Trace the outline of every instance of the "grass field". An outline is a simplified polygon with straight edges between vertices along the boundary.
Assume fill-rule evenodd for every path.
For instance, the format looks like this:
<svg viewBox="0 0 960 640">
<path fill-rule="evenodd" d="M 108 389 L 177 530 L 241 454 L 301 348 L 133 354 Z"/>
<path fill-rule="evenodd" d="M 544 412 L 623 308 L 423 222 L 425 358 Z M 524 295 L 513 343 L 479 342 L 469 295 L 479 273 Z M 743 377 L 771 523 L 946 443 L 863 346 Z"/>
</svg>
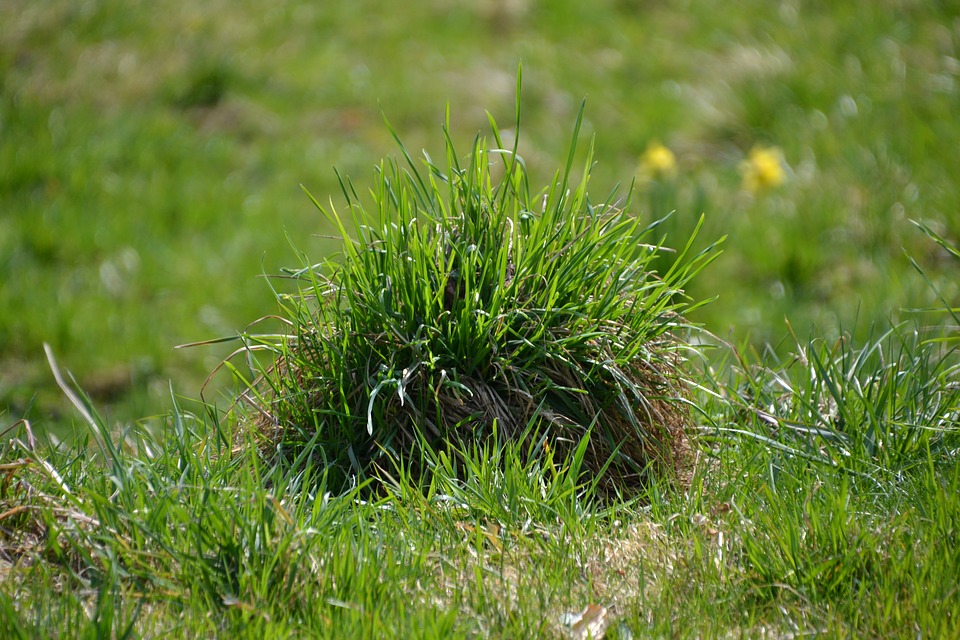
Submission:
<svg viewBox="0 0 960 640">
<path fill-rule="evenodd" d="M 0 566 L 4 637 L 158 635 L 424 637 L 588 637 L 569 615 L 590 606 L 610 637 L 786 635 L 951 637 L 960 633 L 960 482 L 956 345 L 960 184 L 955 168 L 960 129 L 960 14 L 951 2 L 639 2 L 425 1 L 399 11 L 374 3 L 85 2 L 11 0 L 0 5 L 0 432 Z M 508 445 L 460 453 L 467 467 L 446 470 L 437 451 L 433 484 L 425 488 L 404 469 L 393 469 L 387 494 L 326 494 L 317 469 L 276 469 L 248 451 L 228 457 L 234 422 L 216 420 L 236 392 L 231 376 L 219 373 L 204 394 L 219 410 L 195 401 L 205 378 L 235 346 L 222 344 L 174 350 L 175 345 L 235 335 L 281 307 L 264 276 L 300 264 L 299 250 L 318 262 L 337 248 L 332 228 L 301 190 L 343 202 L 334 167 L 365 192 L 380 158 L 398 154 L 384 115 L 409 147 L 442 158 L 444 109 L 449 104 L 452 136 L 464 150 L 493 115 L 502 126 L 513 121 L 518 63 L 523 62 L 523 128 L 519 146 L 533 184 L 545 186 L 562 166 L 582 98 L 587 97 L 582 139 L 595 141 L 591 194 L 598 200 L 636 180 L 630 209 L 646 224 L 674 212 L 660 227 L 668 247 L 682 246 L 703 216 L 697 249 L 725 236 L 722 255 L 686 287 L 693 300 L 718 298 L 690 315 L 712 348 L 689 362 L 701 458 L 689 493 L 655 485 L 636 501 L 597 502 L 573 462 L 542 468 Z M 84 420 L 56 384 L 43 344 L 93 401 Z M 82 440 L 59 450 L 46 445 L 44 433 Z"/>
</svg>

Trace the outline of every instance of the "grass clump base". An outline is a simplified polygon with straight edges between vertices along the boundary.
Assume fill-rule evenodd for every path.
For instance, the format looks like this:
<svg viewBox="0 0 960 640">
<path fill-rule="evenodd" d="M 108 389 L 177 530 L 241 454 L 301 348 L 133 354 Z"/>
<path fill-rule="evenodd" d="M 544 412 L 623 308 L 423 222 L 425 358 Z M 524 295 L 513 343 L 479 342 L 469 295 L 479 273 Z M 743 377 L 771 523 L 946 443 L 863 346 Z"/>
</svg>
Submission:
<svg viewBox="0 0 960 640">
<path fill-rule="evenodd" d="M 293 331 L 280 342 L 246 338 L 276 355 L 247 393 L 259 410 L 248 424 L 258 435 L 263 446 L 288 461 L 318 457 L 334 482 L 348 483 L 374 475 L 374 468 L 398 463 L 425 471 L 425 450 L 482 442 L 496 431 L 506 440 L 525 443 L 532 457 L 554 450 L 560 459 L 579 450 L 583 467 L 603 490 L 618 493 L 643 487 L 651 477 L 681 479 L 689 468 L 688 417 L 681 369 L 685 312 L 692 307 L 682 287 L 717 254 L 708 250 L 691 256 L 689 243 L 660 275 L 654 269 L 662 247 L 647 242 L 657 225 L 645 226 L 626 210 L 629 200 L 592 202 L 587 190 L 593 160 L 591 148 L 578 185 L 571 180 L 583 111 L 581 107 L 566 165 L 543 190 L 533 191 L 516 143 L 508 149 L 491 117 L 493 145 L 479 135 L 465 160 L 455 149 L 445 122 L 446 162 L 442 167 L 426 155 L 417 163 L 400 143 L 403 160 L 380 163 L 369 198 L 361 198 L 349 180 L 341 179 L 347 215 L 314 201 L 343 237 L 342 253 L 336 258 L 292 272 L 300 286 L 295 294 L 278 296 Z"/>
</svg>

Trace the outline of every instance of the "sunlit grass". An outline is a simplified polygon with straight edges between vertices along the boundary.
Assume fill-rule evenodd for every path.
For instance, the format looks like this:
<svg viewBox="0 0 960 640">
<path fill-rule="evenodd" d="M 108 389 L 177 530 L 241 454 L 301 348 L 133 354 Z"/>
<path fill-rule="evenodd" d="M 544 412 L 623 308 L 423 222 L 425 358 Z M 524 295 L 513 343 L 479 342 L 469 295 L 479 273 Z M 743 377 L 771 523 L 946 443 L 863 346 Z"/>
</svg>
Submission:
<svg viewBox="0 0 960 640">
<path fill-rule="evenodd" d="M 606 638 L 747 636 L 950 637 L 959 636 L 960 508 L 957 263 L 957 15 L 944 3 L 742 3 L 734 5 L 553 2 L 424 3 L 398 12 L 368 3 L 232 3 L 13 2 L 0 5 L 0 463 L 0 637 L 586 637 L 587 621 Z M 647 243 L 680 248 L 702 222 L 690 256 L 726 234 L 725 254 L 683 287 L 692 300 L 719 298 L 687 318 L 707 325 L 682 367 L 688 416 L 700 436 L 687 489 L 652 474 L 633 498 L 600 491 L 582 441 L 567 450 L 493 429 L 474 440 L 415 436 L 408 456 L 389 448 L 362 474 L 310 439 L 273 456 L 250 431 L 251 405 L 230 406 L 233 380 L 222 375 L 204 389 L 210 405 L 189 400 L 231 347 L 225 342 L 174 352 L 175 344 L 288 330 L 290 322 L 246 323 L 275 309 L 316 323 L 311 295 L 326 280 L 261 280 L 291 262 L 289 240 L 306 255 L 302 278 L 340 246 L 329 235 L 365 236 L 372 243 L 399 239 L 379 223 L 342 235 L 302 195 L 301 183 L 324 204 L 332 194 L 344 225 L 354 223 L 331 166 L 355 178 L 346 195 L 365 206 L 408 178 L 404 159 L 369 180 L 371 162 L 394 149 L 378 101 L 409 147 L 447 161 L 446 145 L 434 143 L 449 103 L 449 139 L 469 141 L 494 118 L 509 123 L 515 108 L 515 68 L 521 58 L 525 68 L 524 135 L 501 128 L 495 145 L 523 156 L 530 185 L 552 185 L 552 170 L 567 163 L 569 132 L 584 94 L 590 104 L 581 131 L 595 141 L 593 163 L 582 145 L 571 166 L 588 168 L 595 206 L 637 179 L 629 208 L 640 230 L 661 219 Z M 354 386 L 365 398 L 349 426 L 361 434 L 396 415 L 405 377 L 399 366 Z M 436 285 L 404 289 L 395 329 L 412 309 L 443 307 Z M 416 161 L 425 183 L 456 184 L 446 163 Z M 662 274 L 684 261 L 665 251 L 643 266 Z M 237 358 L 236 373 L 251 381 L 258 363 Z M 375 252 L 362 258 L 377 276 L 396 261 L 377 261 Z M 58 358 L 59 383 L 44 356 L 44 342 Z M 372 306 L 381 301 L 374 277 L 363 292 Z M 515 202 L 538 212 L 535 190 Z M 440 282 L 452 265 L 438 261 L 431 272 Z M 460 314 L 479 312 L 454 292 Z M 474 354 L 475 340 L 462 340 L 457 354 Z M 769 158 L 751 158 L 751 149 L 775 150 Z M 261 386 L 261 409 L 276 399 Z"/>
<path fill-rule="evenodd" d="M 190 394 L 225 352 L 172 351 L 169 346 L 237 332 L 269 303 L 270 293 L 255 277 L 286 264 L 287 247 L 281 226 L 311 255 L 323 255 L 332 245 L 310 235 L 328 233 L 297 187 L 302 183 L 319 195 L 337 191 L 332 165 L 356 177 L 393 145 L 380 123 L 377 101 L 390 107 L 391 118 L 413 150 L 429 145 L 445 104 L 451 104 L 453 134 L 466 138 L 486 126 L 485 109 L 505 123 L 513 111 L 513 71 L 521 58 L 528 71 L 523 155 L 537 168 L 561 165 L 567 141 L 556 124 L 572 121 L 582 96 L 592 105 L 583 131 L 596 137 L 600 168 L 593 176 L 596 194 L 632 177 L 644 151 L 656 140 L 675 155 L 673 185 L 641 184 L 634 202 L 647 223 L 677 210 L 663 228 L 678 245 L 704 215 L 703 242 L 728 234 L 726 255 L 689 291 L 694 298 L 721 297 L 693 318 L 723 337 L 779 344 L 788 316 L 800 338 L 841 325 L 867 331 L 901 308 L 927 306 L 927 290 L 900 250 L 904 244 L 934 281 L 946 279 L 942 252 L 924 244 L 907 220 L 924 220 L 947 239 L 955 238 L 958 189 L 952 166 L 958 53 L 948 11 L 936 5 L 912 8 L 903 14 L 878 9 L 750 3 L 726 12 L 696 2 L 687 10 L 622 2 L 586 7 L 564 0 L 547 10 L 532 3 L 427 3 L 405 12 L 382 12 L 374 25 L 364 3 L 324 8 L 292 1 L 266 13 L 254 3 L 188 6 L 174 1 L 136 7 L 110 0 L 78 8 L 69 3 L 8 2 L 3 10 L 0 163 L 0 230 L 0 345 L 4 354 L 0 401 L 8 409 L 5 425 L 25 416 L 38 423 L 64 413 L 44 368 L 41 345 L 45 340 L 64 356 L 113 419 L 134 420 L 164 397 L 168 379 Z M 781 188 L 747 198 L 738 168 L 754 147 L 778 147 L 790 172 Z"/>
<path fill-rule="evenodd" d="M 691 389 L 682 396 L 699 431 L 693 477 L 683 486 L 654 473 L 631 495 L 612 496 L 587 454 L 597 433 L 581 430 L 566 450 L 549 438 L 518 437 L 495 420 L 472 437 L 415 430 L 407 441 L 395 437 L 369 471 L 324 439 L 330 428 L 317 421 L 307 443 L 286 456 L 273 455 L 250 420 L 280 407 L 263 394 L 260 405 L 222 414 L 213 407 L 170 397 L 167 416 L 114 430 L 47 351 L 52 374 L 80 417 L 80 441 L 61 447 L 35 434 L 27 420 L 16 424 L 3 445 L 0 525 L 1 601 L 4 635 L 131 636 L 179 635 L 389 637 L 691 636 L 791 632 L 845 636 L 901 635 L 905 629 L 944 638 L 957 634 L 960 614 L 955 596 L 959 560 L 956 522 L 960 500 L 956 332 L 900 323 L 865 342 L 796 341 L 789 358 L 725 346 L 682 364 Z M 370 340 L 386 325 L 416 320 L 417 303 L 438 315 L 470 312 L 470 291 L 496 296 L 498 287 L 483 289 L 483 262 L 457 261 L 410 224 L 390 224 L 401 211 L 385 207 L 378 227 L 366 226 L 359 210 L 357 234 L 370 244 L 347 242 L 341 276 L 358 288 L 325 311 L 321 300 L 280 295 L 294 310 L 291 327 L 329 317 Z M 437 273 L 448 278 L 452 266 L 473 265 L 477 278 L 445 300 L 444 278 L 397 273 L 394 287 L 384 288 L 383 269 L 418 263 L 430 246 L 438 254 Z M 389 434 L 405 424 L 396 412 L 371 411 L 379 382 L 370 380 L 346 434 Z M 372 203 L 402 202 L 431 192 L 386 190 L 404 175 L 419 185 L 412 165 L 409 174 L 383 173 Z M 484 180 L 451 185 L 456 206 L 486 194 L 486 205 L 509 202 Z M 521 244 L 482 244 L 487 225 L 473 228 L 472 245 L 515 262 L 515 275 L 524 271 Z M 653 319 L 637 298 L 615 315 L 623 323 Z M 283 381 L 281 401 L 312 383 L 317 371 Z M 310 267 L 308 293 L 337 292 Z M 694 273 L 681 259 L 650 291 L 671 284 L 669 273 Z M 383 259 L 403 237 L 411 260 Z M 956 257 L 955 246 L 926 228 L 931 241 Z M 280 357 L 308 357 L 282 341 Z M 596 237 L 597 251 L 610 258 L 609 238 Z M 244 334 L 247 346 L 268 345 L 263 336 Z M 475 163 L 460 178 L 487 176 Z M 470 221 L 453 215 L 449 222 L 465 229 Z M 428 162 L 431 180 L 447 175 Z M 407 234 L 391 240 L 388 230 L 402 228 Z M 479 143 L 473 157 L 488 157 Z M 585 185 L 577 197 L 589 204 Z"/>
<path fill-rule="evenodd" d="M 241 334 L 245 346 L 236 353 L 259 362 L 245 398 L 258 408 L 246 425 L 262 439 L 261 447 L 291 461 L 314 455 L 344 482 L 362 480 L 384 455 L 415 465 L 422 442 L 477 444 L 495 432 L 540 450 L 555 450 L 560 458 L 582 447 L 583 470 L 612 492 L 633 491 L 651 476 L 682 478 L 690 466 L 689 423 L 683 365 L 689 334 L 696 330 L 684 317 L 703 303 L 689 299 L 684 289 L 718 254 L 713 245 L 693 254 L 694 237 L 678 250 L 658 247 L 655 224 L 644 226 L 629 210 L 630 193 L 595 201 L 589 193 L 592 153 L 578 177 L 572 172 L 583 115 L 578 115 L 567 162 L 543 189 L 531 185 L 525 158 L 518 154 L 521 100 L 519 82 L 513 148 L 504 146 L 500 130 L 491 117 L 491 142 L 478 136 L 469 155 L 458 154 L 446 123 L 446 163 L 440 166 L 427 155 L 417 161 L 400 145 L 403 162 L 381 162 L 368 198 L 360 197 L 350 178 L 341 179 L 346 207 L 316 204 L 342 237 L 341 253 L 315 266 L 304 256 L 304 266 L 290 274 L 301 285 L 296 295 L 278 295 L 287 328 L 284 336 Z M 655 270 L 660 252 L 674 253 L 670 268 Z"/>
</svg>

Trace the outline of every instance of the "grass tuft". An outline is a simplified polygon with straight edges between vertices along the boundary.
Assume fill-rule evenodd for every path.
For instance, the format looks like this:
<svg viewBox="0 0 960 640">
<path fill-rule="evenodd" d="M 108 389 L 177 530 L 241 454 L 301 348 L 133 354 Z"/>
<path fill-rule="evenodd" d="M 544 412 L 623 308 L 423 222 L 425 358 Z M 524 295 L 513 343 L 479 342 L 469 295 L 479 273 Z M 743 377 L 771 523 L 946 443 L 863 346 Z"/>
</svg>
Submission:
<svg viewBox="0 0 960 640">
<path fill-rule="evenodd" d="M 588 193 L 594 150 L 588 150 L 578 182 L 572 177 L 583 114 L 581 106 L 565 166 L 543 190 L 533 191 L 516 143 L 508 149 L 491 116 L 492 142 L 478 135 L 465 158 L 453 147 L 447 113 L 445 165 L 434 162 L 428 154 L 415 162 L 394 132 L 404 161 L 381 162 L 369 197 L 361 198 L 348 178 L 340 179 L 347 211 L 313 201 L 343 238 L 339 259 L 291 272 L 300 286 L 296 294 L 279 296 L 292 334 L 278 343 L 248 334 L 246 342 L 276 354 L 247 393 L 258 409 L 248 426 L 259 434 L 263 446 L 289 463 L 313 456 L 340 485 L 369 478 L 371 465 L 387 457 L 422 470 L 423 445 L 460 444 L 460 452 L 479 446 L 496 431 L 503 439 L 523 442 L 531 450 L 555 452 L 559 461 L 575 453 L 582 456 L 583 471 L 602 476 L 601 489 L 618 493 L 644 487 L 650 476 L 680 478 L 689 464 L 688 419 L 682 370 L 686 312 L 698 305 L 684 295 L 684 286 L 717 255 L 714 246 L 692 255 L 692 239 L 662 275 L 652 267 L 662 247 L 651 243 L 657 224 L 645 226 L 627 211 L 629 199 L 593 201 Z"/>
</svg>

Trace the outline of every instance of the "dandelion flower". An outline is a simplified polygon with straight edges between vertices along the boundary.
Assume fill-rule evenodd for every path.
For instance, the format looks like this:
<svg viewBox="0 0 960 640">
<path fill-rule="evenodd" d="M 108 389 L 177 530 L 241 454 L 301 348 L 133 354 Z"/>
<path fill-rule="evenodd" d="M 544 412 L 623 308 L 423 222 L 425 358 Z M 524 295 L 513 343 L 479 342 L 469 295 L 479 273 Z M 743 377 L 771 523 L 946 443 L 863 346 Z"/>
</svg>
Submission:
<svg viewBox="0 0 960 640">
<path fill-rule="evenodd" d="M 645 180 L 662 179 L 668 179 L 673 177 L 676 172 L 676 159 L 674 154 L 670 149 L 658 142 L 651 142 L 641 156 L 638 171 L 638 176 Z"/>
<path fill-rule="evenodd" d="M 748 158 L 741 163 L 740 170 L 743 177 L 743 185 L 744 189 L 754 194 L 778 187 L 786 181 L 785 163 L 782 152 L 779 148 L 755 146 L 748 154 Z"/>
</svg>

